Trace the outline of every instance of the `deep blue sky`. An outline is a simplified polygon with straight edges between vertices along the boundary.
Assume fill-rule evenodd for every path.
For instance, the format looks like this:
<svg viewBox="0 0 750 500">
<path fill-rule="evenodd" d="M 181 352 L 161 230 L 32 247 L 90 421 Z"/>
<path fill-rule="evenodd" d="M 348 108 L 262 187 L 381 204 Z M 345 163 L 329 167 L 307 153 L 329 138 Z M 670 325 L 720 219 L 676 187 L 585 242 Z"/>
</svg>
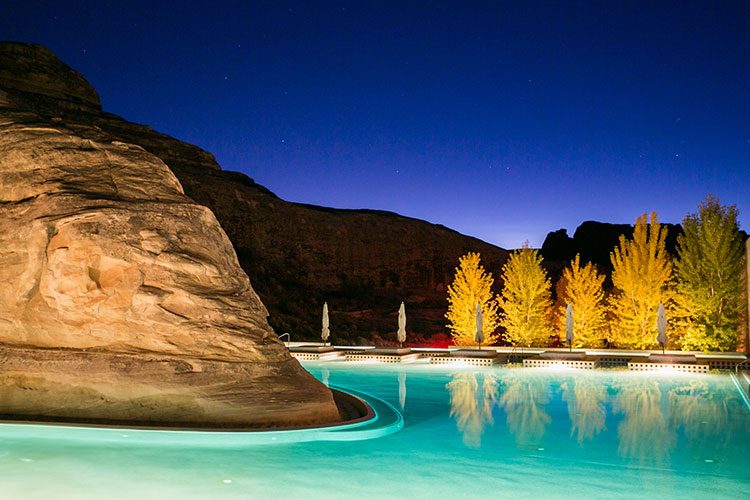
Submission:
<svg viewBox="0 0 750 500">
<path fill-rule="evenodd" d="M 224 169 L 244 172 L 286 200 L 338 207 L 384 209 L 442 224 L 507 248 L 518 247 L 525 240 L 538 247 L 548 232 L 564 226 L 571 233 L 584 219 L 630 224 L 641 212 L 657 210 L 663 222 L 677 222 L 711 191 L 726 204 L 736 204 L 747 231 L 750 207 L 750 2 L 452 2 L 171 2 L 38 2 L 4 1 L 0 21 L 0 39 L 42 43 L 89 80 L 100 94 L 104 109 L 212 151 Z"/>
</svg>

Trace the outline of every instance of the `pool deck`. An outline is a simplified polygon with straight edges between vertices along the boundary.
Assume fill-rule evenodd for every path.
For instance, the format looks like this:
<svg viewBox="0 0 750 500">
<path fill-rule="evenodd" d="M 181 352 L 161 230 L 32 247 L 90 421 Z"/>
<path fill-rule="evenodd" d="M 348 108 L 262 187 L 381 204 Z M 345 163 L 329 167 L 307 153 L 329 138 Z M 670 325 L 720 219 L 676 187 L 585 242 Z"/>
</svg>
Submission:
<svg viewBox="0 0 750 500">
<path fill-rule="evenodd" d="M 661 350 L 587 349 L 487 347 L 480 349 L 469 347 L 431 348 L 377 348 L 373 346 L 351 346 L 339 345 L 323 347 L 319 342 L 286 343 L 292 356 L 300 360 L 351 361 L 378 363 L 423 363 L 472 366 L 491 366 L 495 364 L 519 364 L 530 368 L 557 367 L 585 369 L 621 367 L 636 371 L 666 370 L 693 373 L 707 373 L 711 370 L 733 370 L 748 357 L 742 352 L 708 353 L 666 350 L 663 356 Z M 750 370 L 750 361 L 741 365 L 739 369 Z"/>
</svg>

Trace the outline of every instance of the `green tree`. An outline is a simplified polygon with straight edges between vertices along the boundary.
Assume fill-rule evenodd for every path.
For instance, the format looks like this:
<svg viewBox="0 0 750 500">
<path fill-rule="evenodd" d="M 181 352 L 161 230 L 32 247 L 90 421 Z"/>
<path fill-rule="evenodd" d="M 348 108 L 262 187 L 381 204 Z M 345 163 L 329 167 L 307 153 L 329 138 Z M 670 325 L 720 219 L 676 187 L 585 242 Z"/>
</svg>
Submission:
<svg viewBox="0 0 750 500">
<path fill-rule="evenodd" d="M 557 289 L 558 297 L 555 313 L 557 326 L 560 338 L 564 339 L 566 331 L 565 326 L 566 308 L 568 303 L 572 304 L 574 323 L 574 347 L 597 347 L 602 345 L 605 338 L 605 322 L 606 308 L 602 286 L 605 276 L 598 273 L 595 266 L 589 262 L 583 268 L 580 264 L 580 255 L 576 255 L 569 267 L 564 270 Z"/>
<path fill-rule="evenodd" d="M 542 259 L 537 250 L 529 248 L 527 242 L 522 248 L 513 252 L 502 269 L 504 285 L 500 301 L 500 305 L 503 311 L 500 317 L 500 325 L 506 329 L 505 338 L 516 345 L 540 345 L 547 341 L 551 332 L 550 314 L 552 303 L 550 297 L 550 280 L 541 265 Z"/>
<path fill-rule="evenodd" d="M 681 340 L 683 349 L 714 350 L 736 350 L 739 339 L 740 320 L 742 316 L 744 304 L 742 297 L 745 284 L 743 280 L 743 243 L 737 220 L 738 212 L 735 206 L 722 206 L 719 199 L 709 194 L 705 200 L 698 205 L 698 212 L 689 214 L 682 220 L 683 234 L 678 237 L 678 258 L 675 264 L 678 292 L 676 301 L 684 323 L 684 334 Z"/>
<path fill-rule="evenodd" d="M 481 345 L 491 345 L 497 341 L 498 336 L 495 332 L 498 325 L 498 304 L 495 296 L 492 291 L 493 279 L 490 273 L 486 272 L 480 264 L 480 254 L 471 252 L 459 258 L 459 267 L 456 268 L 454 280 L 448 288 L 448 310 L 445 316 L 448 321 L 448 326 L 455 345 L 476 345 L 475 339 L 476 327 L 476 305 L 480 302 L 482 311 L 484 340 Z"/>
<path fill-rule="evenodd" d="M 615 291 L 611 297 L 610 304 L 613 321 L 611 325 L 611 340 L 618 346 L 630 348 L 644 348 L 656 344 L 657 329 L 656 322 L 658 303 L 663 303 L 667 306 L 672 296 L 669 284 L 672 277 L 672 261 L 665 249 L 666 229 L 659 224 L 655 211 L 649 223 L 645 213 L 636 219 L 633 240 L 627 240 L 621 235 L 619 244 L 610 255 L 613 266 L 612 279 Z"/>
</svg>

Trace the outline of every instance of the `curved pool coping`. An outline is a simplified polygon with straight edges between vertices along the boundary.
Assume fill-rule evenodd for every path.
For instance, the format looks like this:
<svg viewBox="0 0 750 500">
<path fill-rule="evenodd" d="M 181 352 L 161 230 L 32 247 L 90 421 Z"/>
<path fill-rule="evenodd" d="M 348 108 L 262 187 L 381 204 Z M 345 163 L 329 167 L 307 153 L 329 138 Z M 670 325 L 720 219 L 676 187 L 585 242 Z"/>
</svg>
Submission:
<svg viewBox="0 0 750 500">
<path fill-rule="evenodd" d="M 220 428 L 155 427 L 131 425 L 116 426 L 101 424 L 83 424 L 52 422 L 0 421 L 0 437 L 13 438 L 40 438 L 70 440 L 84 442 L 112 442 L 160 445 L 233 447 L 266 444 L 315 441 L 342 441 L 372 439 L 392 434 L 403 428 L 404 420 L 400 412 L 389 403 L 364 392 L 342 387 L 330 387 L 341 397 L 368 410 L 364 416 L 351 420 L 323 425 L 288 428 Z"/>
</svg>

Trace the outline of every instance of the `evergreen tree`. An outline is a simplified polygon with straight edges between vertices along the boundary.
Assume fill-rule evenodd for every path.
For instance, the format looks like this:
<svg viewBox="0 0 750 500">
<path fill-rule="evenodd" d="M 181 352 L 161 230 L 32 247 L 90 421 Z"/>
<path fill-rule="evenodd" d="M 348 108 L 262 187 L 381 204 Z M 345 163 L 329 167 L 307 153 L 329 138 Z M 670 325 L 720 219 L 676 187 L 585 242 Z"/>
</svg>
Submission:
<svg viewBox="0 0 750 500">
<path fill-rule="evenodd" d="M 662 227 L 658 222 L 656 213 L 652 213 L 650 223 L 645 213 L 636 219 L 633 240 L 626 240 L 624 236 L 620 236 L 620 243 L 610 255 L 613 267 L 612 278 L 615 291 L 610 300 L 610 304 L 613 321 L 611 325 L 611 340 L 620 347 L 641 349 L 656 344 L 657 328 L 656 323 L 658 303 L 668 304 L 673 294 L 669 286 L 672 275 L 672 262 L 665 249 L 666 228 Z"/>
<path fill-rule="evenodd" d="M 522 248 L 513 252 L 502 269 L 504 285 L 500 301 L 503 312 L 500 317 L 500 325 L 506 329 L 505 339 L 517 345 L 537 345 L 544 344 L 548 339 L 551 333 L 550 312 L 551 312 L 550 281 L 545 270 L 541 266 L 542 259 L 537 250 L 529 248 L 527 242 Z"/>
<path fill-rule="evenodd" d="M 580 255 L 576 255 L 569 267 L 564 270 L 557 289 L 558 295 L 557 306 L 555 312 L 560 338 L 565 339 L 565 322 L 566 308 L 568 303 L 572 304 L 574 323 L 574 347 L 597 347 L 602 345 L 605 338 L 605 323 L 606 307 L 604 301 L 604 292 L 602 288 L 605 276 L 598 273 L 593 263 L 588 263 L 582 268 L 580 264 Z"/>
<path fill-rule="evenodd" d="M 678 259 L 675 263 L 678 295 L 676 300 L 685 326 L 685 332 L 681 340 L 683 349 L 714 350 L 736 350 L 739 338 L 740 321 L 744 305 L 742 297 L 745 284 L 743 280 L 743 244 L 737 221 L 738 212 L 735 206 L 722 206 L 716 197 L 710 195 L 698 205 L 698 212 L 687 215 L 682 222 L 684 233 L 678 237 Z"/>
<path fill-rule="evenodd" d="M 480 264 L 480 255 L 476 253 L 469 253 L 459 258 L 459 265 L 456 269 L 454 280 L 448 288 L 448 310 L 445 316 L 455 344 L 460 346 L 475 345 L 476 324 L 475 320 L 477 303 L 481 304 L 483 320 L 482 330 L 484 335 L 483 345 L 490 345 L 497 341 L 498 336 L 495 332 L 498 325 L 498 303 L 491 289 L 493 282 L 493 278 Z"/>
</svg>

